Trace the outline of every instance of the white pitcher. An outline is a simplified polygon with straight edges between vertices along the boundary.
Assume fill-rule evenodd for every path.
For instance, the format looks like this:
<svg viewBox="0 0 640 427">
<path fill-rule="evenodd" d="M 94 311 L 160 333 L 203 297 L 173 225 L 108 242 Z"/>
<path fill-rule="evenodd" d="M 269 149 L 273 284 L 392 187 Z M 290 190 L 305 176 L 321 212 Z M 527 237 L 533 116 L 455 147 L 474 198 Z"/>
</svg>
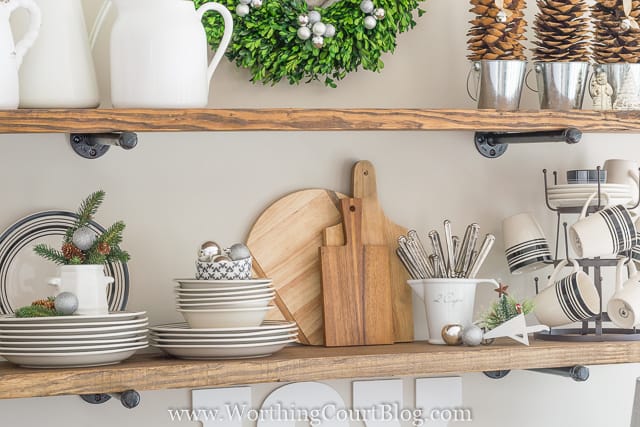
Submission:
<svg viewBox="0 0 640 427">
<path fill-rule="evenodd" d="M 24 57 L 27 52 L 37 39 L 41 21 L 40 11 L 37 5 L 31 0 L 0 0 L 0 109 L 14 109 L 19 107 L 19 77 L 18 73 Z M 23 8 L 27 10 L 30 16 L 28 29 L 22 39 L 15 45 L 9 20 L 12 13 L 19 8 Z"/>
<path fill-rule="evenodd" d="M 209 82 L 230 41 L 233 28 L 232 16 L 225 6 L 212 2 L 204 4 L 196 11 L 194 4 L 191 0 L 112 0 L 118 12 L 111 34 L 111 94 L 113 106 L 117 108 L 200 108 L 208 105 Z M 207 64 L 207 43 L 205 31 L 201 21 L 205 12 L 213 10 L 221 14 L 225 25 L 223 38 L 210 64 Z"/>
<path fill-rule="evenodd" d="M 20 71 L 20 108 L 91 108 L 99 106 L 100 100 L 91 48 L 81 0 L 34 0 L 42 12 L 42 26 L 40 30 L 40 36 L 32 48 Z M 12 23 L 16 31 L 22 31 L 26 25 L 22 20 L 16 19 Z"/>
<path fill-rule="evenodd" d="M 75 314 L 80 315 L 108 315 L 107 285 L 114 283 L 114 278 L 109 276 L 104 276 L 104 265 L 65 265 L 60 267 L 59 272 L 59 277 L 49 279 L 48 284 L 57 287 L 60 292 L 70 292 L 76 295 L 78 299 L 78 307 Z"/>
</svg>

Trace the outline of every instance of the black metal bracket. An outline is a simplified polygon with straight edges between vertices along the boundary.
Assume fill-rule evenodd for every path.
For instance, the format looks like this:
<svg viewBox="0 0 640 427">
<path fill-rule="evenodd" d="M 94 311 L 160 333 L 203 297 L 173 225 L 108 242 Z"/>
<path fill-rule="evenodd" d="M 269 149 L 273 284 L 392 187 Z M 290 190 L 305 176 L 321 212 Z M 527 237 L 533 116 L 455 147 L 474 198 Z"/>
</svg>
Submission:
<svg viewBox="0 0 640 427">
<path fill-rule="evenodd" d="M 474 135 L 474 142 L 477 149 L 483 157 L 492 158 L 496 158 L 501 156 L 507 149 L 509 144 L 532 143 L 555 142 L 565 142 L 568 144 L 574 144 L 580 142 L 583 133 L 578 129 L 574 128 L 568 128 L 563 130 L 524 132 L 511 133 L 489 132 L 476 132 Z"/>
<path fill-rule="evenodd" d="M 98 393 L 96 394 L 79 395 L 86 402 L 92 404 L 102 404 L 108 401 L 112 398 L 117 398 L 121 402 L 124 407 L 128 409 L 132 409 L 136 407 L 140 404 L 141 399 L 140 394 L 136 391 L 131 389 L 125 391 L 121 393 L 103 394 Z"/>
<path fill-rule="evenodd" d="M 130 132 L 123 132 L 121 133 L 80 134 L 70 134 L 70 142 L 71 146 L 76 153 L 82 157 L 88 159 L 96 159 L 102 156 L 108 151 L 111 146 L 118 146 L 126 150 L 134 149 L 138 142 L 137 134 Z"/>
<path fill-rule="evenodd" d="M 556 368 L 544 368 L 528 369 L 528 371 L 553 375 L 570 378 L 577 382 L 585 382 L 589 377 L 589 371 L 588 367 L 581 365 L 575 365 L 575 366 Z M 488 377 L 492 379 L 501 379 L 507 376 L 512 371 L 508 370 L 497 370 L 495 371 L 484 371 L 483 373 Z"/>
</svg>

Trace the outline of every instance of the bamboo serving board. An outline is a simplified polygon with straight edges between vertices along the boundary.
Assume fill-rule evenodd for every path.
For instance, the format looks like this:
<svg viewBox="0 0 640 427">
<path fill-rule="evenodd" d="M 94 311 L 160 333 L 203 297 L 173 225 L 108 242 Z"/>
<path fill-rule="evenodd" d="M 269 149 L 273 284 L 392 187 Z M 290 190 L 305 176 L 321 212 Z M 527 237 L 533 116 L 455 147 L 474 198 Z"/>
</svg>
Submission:
<svg viewBox="0 0 640 427">
<path fill-rule="evenodd" d="M 339 203 L 339 199 L 347 197 L 343 194 L 323 189 L 310 189 L 292 193 L 276 201 L 263 212 L 253 226 L 247 239 L 247 244 L 252 253 L 254 269 L 257 276 L 272 278 L 276 293 L 275 302 L 285 319 L 297 322 L 299 327 L 299 341 L 305 344 L 320 345 L 324 343 L 323 333 L 321 269 L 319 250 L 323 243 L 323 230 L 340 222 L 342 218 Z M 277 318 L 277 313 L 266 318 Z"/>
</svg>

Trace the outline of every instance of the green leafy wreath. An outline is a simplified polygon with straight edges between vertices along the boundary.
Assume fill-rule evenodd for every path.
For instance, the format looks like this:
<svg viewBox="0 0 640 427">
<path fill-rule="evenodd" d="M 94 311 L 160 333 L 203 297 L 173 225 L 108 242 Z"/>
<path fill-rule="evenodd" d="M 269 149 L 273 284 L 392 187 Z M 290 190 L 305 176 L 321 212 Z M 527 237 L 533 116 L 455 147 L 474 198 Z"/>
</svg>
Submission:
<svg viewBox="0 0 640 427">
<path fill-rule="evenodd" d="M 238 0 L 218 0 L 230 10 L 234 18 L 234 32 L 226 56 L 239 67 L 250 69 L 252 82 L 275 85 L 285 78 L 292 84 L 324 79 L 325 85 L 336 88 L 335 82 L 344 78 L 350 72 L 357 71 L 360 66 L 366 70 L 379 72 L 384 66 L 380 55 L 395 51 L 397 34 L 407 31 L 415 26 L 414 11 L 420 16 L 425 12 L 418 7 L 419 0 L 373 0 L 376 8 L 384 8 L 385 15 L 373 29 L 366 29 L 364 23 L 367 14 L 360 9 L 360 0 L 341 0 L 324 8 L 318 7 L 312 8 L 321 14 L 323 23 L 333 25 L 336 30 L 334 36 L 325 38 L 323 47 L 315 47 L 311 39 L 301 40 L 297 35 L 299 16 L 308 14 L 312 9 L 302 0 L 263 0 L 261 7 L 253 8 L 247 16 L 239 16 L 236 11 Z M 218 14 L 208 13 L 203 20 L 209 43 L 215 51 L 222 36 L 224 26 L 222 18 Z M 208 0 L 193 0 L 197 8 Z"/>
</svg>

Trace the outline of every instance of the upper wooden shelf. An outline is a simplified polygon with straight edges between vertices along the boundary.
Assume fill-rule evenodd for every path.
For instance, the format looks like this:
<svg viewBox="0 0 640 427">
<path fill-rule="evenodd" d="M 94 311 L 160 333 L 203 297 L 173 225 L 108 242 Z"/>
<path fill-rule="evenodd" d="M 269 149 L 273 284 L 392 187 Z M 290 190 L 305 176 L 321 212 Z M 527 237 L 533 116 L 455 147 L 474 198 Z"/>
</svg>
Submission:
<svg viewBox="0 0 640 427">
<path fill-rule="evenodd" d="M 143 109 L 15 110 L 0 111 L 0 133 L 93 133 L 126 131 L 131 132 L 258 131 L 398 131 L 402 130 L 425 131 L 523 131 L 548 130 L 575 127 L 584 132 L 640 132 L 640 112 L 602 112 L 579 110 L 566 112 L 538 111 L 500 112 L 489 110 L 428 109 L 292 109 Z"/>
<path fill-rule="evenodd" d="M 214 387 L 269 382 L 308 381 L 335 379 L 439 375 L 498 370 L 561 367 L 579 364 L 590 365 L 640 362 L 640 342 L 566 343 L 535 341 L 528 347 L 507 340 L 494 345 L 469 348 L 430 345 L 422 342 L 381 346 L 334 348 L 294 346 L 268 358 L 220 361 L 189 361 L 170 358 L 157 354 L 139 355 L 119 365 L 88 368 L 44 370 L 18 368 L 6 362 L 0 363 L 0 399 L 59 395 L 121 392 L 128 389 L 143 390 Z"/>
</svg>

